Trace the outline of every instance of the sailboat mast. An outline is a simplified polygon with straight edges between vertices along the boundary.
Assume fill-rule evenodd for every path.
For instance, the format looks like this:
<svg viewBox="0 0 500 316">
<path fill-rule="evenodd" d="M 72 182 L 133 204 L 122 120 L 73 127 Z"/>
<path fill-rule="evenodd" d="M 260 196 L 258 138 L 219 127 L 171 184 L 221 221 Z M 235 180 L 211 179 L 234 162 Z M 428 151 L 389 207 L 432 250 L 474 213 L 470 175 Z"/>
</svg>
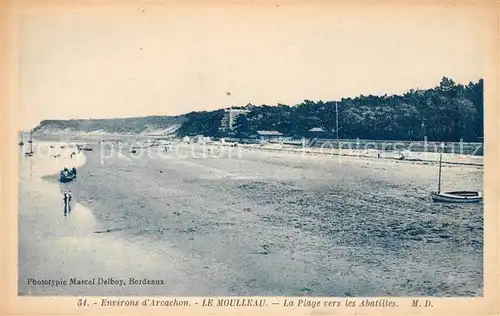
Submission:
<svg viewBox="0 0 500 316">
<path fill-rule="evenodd" d="M 33 131 L 31 129 L 30 134 L 30 152 L 33 153 L 33 142 L 32 138 L 33 140 L 32 135 Z"/>
<path fill-rule="evenodd" d="M 338 104 L 339 103 L 335 102 L 336 116 L 336 137 L 337 143 L 339 142 L 339 138 L 338 121 Z"/>
<path fill-rule="evenodd" d="M 439 167 L 438 184 L 438 193 L 442 192 L 440 191 L 441 183 L 441 171 L 442 157 L 442 153 L 440 153 Z"/>
</svg>

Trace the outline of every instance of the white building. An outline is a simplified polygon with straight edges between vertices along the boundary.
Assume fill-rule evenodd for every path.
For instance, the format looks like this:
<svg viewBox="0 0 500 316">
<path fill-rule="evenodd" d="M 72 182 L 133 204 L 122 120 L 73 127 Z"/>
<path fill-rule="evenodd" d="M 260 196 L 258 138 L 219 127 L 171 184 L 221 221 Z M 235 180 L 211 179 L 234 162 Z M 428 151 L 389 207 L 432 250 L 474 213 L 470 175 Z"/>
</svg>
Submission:
<svg viewBox="0 0 500 316">
<path fill-rule="evenodd" d="M 256 132 L 258 139 L 262 142 L 268 142 L 274 140 L 275 140 L 281 143 L 283 134 L 277 131 L 258 131 Z"/>
<path fill-rule="evenodd" d="M 250 112 L 250 110 L 238 109 L 226 109 L 223 117 L 221 121 L 221 126 L 219 129 L 223 132 L 230 131 L 234 130 L 234 126 L 236 121 L 237 116 Z"/>
<path fill-rule="evenodd" d="M 193 142 L 197 143 L 198 144 L 206 144 L 210 142 L 211 141 L 210 137 L 206 137 L 202 135 L 198 135 L 193 138 Z"/>
</svg>

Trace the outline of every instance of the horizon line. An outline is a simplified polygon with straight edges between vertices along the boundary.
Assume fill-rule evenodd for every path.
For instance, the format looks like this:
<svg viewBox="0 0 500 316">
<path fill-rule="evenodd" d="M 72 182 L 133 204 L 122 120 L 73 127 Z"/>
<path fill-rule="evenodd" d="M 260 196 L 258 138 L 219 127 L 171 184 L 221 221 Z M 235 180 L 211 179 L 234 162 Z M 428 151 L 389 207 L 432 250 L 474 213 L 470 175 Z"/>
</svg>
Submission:
<svg viewBox="0 0 500 316">
<path fill-rule="evenodd" d="M 40 121 L 30 129 L 32 129 L 40 125 L 44 121 L 69 121 L 74 120 L 74 121 L 97 120 L 124 119 L 144 118 L 151 117 L 181 117 L 191 113 L 211 112 L 234 108 L 245 108 L 249 106 L 257 107 L 268 106 L 274 106 L 285 105 L 291 107 L 297 106 L 306 101 L 319 102 L 342 102 L 343 99 L 354 99 L 363 96 L 367 97 L 371 96 L 378 97 L 385 97 L 400 96 L 412 91 L 418 92 L 419 91 L 427 91 L 439 87 L 439 85 L 423 89 L 418 87 L 407 89 L 399 94 L 395 93 L 389 95 L 386 93 L 375 94 L 371 93 L 366 95 L 362 93 L 358 95 L 341 97 L 340 100 L 325 100 L 321 99 L 317 100 L 311 99 L 304 99 L 299 103 L 291 105 L 281 103 L 271 104 L 266 104 L 254 105 L 251 101 L 244 105 L 232 105 L 228 107 L 222 107 L 214 109 L 210 109 L 194 111 L 189 111 L 176 114 L 150 114 L 130 116 L 98 117 L 76 118 L 61 118 L 55 119 L 47 118 Z M 469 80 L 467 84 L 455 82 L 456 85 L 465 85 L 472 83 L 478 83 L 482 80 L 484 81 L 484 77 L 481 77 L 476 80 Z M 440 81 L 445 78 L 450 79 L 454 81 L 452 77 L 442 76 Z"/>
</svg>

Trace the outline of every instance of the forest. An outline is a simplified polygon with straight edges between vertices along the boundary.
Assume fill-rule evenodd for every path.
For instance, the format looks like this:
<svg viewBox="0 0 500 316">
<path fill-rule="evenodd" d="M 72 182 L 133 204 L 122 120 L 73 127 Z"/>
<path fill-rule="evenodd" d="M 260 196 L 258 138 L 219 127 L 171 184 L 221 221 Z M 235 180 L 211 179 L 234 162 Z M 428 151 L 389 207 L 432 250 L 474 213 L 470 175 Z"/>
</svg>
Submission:
<svg viewBox="0 0 500 316">
<path fill-rule="evenodd" d="M 132 118 L 97 120 L 51 120 L 43 121 L 38 128 L 48 125 L 60 129 L 66 128 L 71 130 L 90 131 L 98 129 L 113 132 L 123 133 L 127 132 L 138 133 L 152 127 L 162 129 L 174 124 L 181 125 L 177 132 L 178 136 L 202 135 L 216 137 L 226 137 L 230 136 L 242 138 L 249 137 L 259 130 L 267 130 L 278 131 L 289 137 L 299 138 L 309 136 L 309 129 L 320 128 L 325 132 L 319 137 L 336 138 L 337 114 L 338 108 L 338 135 L 340 139 L 401 140 L 422 140 L 425 136 L 430 141 L 466 141 L 473 142 L 482 141 L 483 133 L 483 79 L 464 85 L 455 83 L 451 78 L 443 77 L 438 86 L 425 90 L 412 89 L 401 95 L 363 95 L 328 101 L 315 101 L 307 100 L 295 105 L 284 104 L 237 107 L 250 110 L 249 114 L 237 116 L 233 132 L 221 132 L 220 128 L 225 109 L 210 111 L 192 112 L 177 116 L 155 116 Z"/>
<path fill-rule="evenodd" d="M 236 118 L 235 129 L 232 134 L 237 137 L 246 137 L 260 130 L 273 130 L 281 132 L 286 136 L 295 137 L 307 136 L 310 129 L 317 127 L 324 129 L 324 137 L 336 137 L 336 106 L 338 110 L 339 139 L 405 140 L 422 140 L 425 136 L 430 141 L 480 141 L 483 136 L 483 78 L 475 83 L 471 81 L 468 85 L 456 84 L 451 78 L 443 77 L 439 85 L 435 88 L 424 90 L 413 89 L 402 95 L 360 96 L 352 98 L 343 98 L 337 101 L 314 101 L 306 100 L 299 104 L 290 106 L 286 104 L 253 106 L 248 109 L 252 111 L 246 115 L 241 115 Z M 223 115 L 222 110 L 207 112 L 192 112 L 187 114 L 187 120 L 181 128 L 179 132 L 185 135 L 202 134 L 209 136 L 231 136 L 231 133 L 222 133 L 217 130 Z"/>
</svg>

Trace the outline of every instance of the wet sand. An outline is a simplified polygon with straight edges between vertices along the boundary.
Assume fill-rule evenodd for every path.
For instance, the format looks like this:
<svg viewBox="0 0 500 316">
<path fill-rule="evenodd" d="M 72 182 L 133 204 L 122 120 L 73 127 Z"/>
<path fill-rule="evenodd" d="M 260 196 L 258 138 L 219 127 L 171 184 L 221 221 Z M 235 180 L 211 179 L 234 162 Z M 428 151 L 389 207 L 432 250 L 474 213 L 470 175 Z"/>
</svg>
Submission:
<svg viewBox="0 0 500 316">
<path fill-rule="evenodd" d="M 133 295 L 138 293 L 138 288 L 143 292 L 161 294 L 155 286 L 130 286 L 110 285 L 110 283 L 125 279 L 124 276 L 140 279 L 146 270 L 148 274 L 169 273 L 168 283 L 173 294 L 194 290 L 196 284 L 184 284 L 185 277 L 175 267 L 177 263 L 172 260 L 155 260 L 159 255 L 157 249 L 145 249 L 139 245 L 109 234 L 100 234 L 103 230 L 102 225 L 95 217 L 91 210 L 74 201 L 69 209 L 65 209 L 60 185 L 52 181 L 57 176 L 46 176 L 57 172 L 65 167 L 79 166 L 86 162 L 83 156 L 68 158 L 68 151 L 58 159 L 50 158 L 45 151 L 29 158 L 20 157 L 19 202 L 19 261 L 18 294 L 23 295 Z M 74 285 L 70 284 L 72 278 L 82 281 L 93 280 L 98 285 Z M 37 282 L 48 280 L 59 281 L 65 280 L 67 285 L 41 285 Z"/>
<path fill-rule="evenodd" d="M 186 144 L 177 154 L 173 152 L 157 157 L 135 157 L 125 151 L 123 156 L 103 154 L 99 149 L 86 153 L 87 161 L 80 169 L 77 180 L 63 185 L 55 184 L 56 176 L 46 177 L 44 184 L 73 192 L 75 202 L 90 210 L 96 224 L 83 235 L 95 242 L 75 241 L 73 251 L 65 250 L 66 264 L 55 269 L 53 265 L 42 264 L 37 271 L 43 275 L 77 275 L 84 268 L 88 277 L 93 275 L 163 279 L 165 284 L 160 286 L 90 287 L 84 288 L 87 293 L 150 295 L 300 295 L 325 296 L 481 296 L 483 284 L 483 205 L 453 205 L 432 203 L 428 194 L 436 188 L 437 166 L 382 160 L 367 160 L 345 157 L 325 157 L 245 150 L 240 158 L 189 157 L 179 158 L 180 152 L 186 155 L 190 152 Z M 483 169 L 475 166 L 445 166 L 443 170 L 443 190 L 481 190 Z M 71 238 L 80 220 L 75 219 L 76 209 L 70 216 L 76 226 L 68 226 L 66 233 Z M 71 295 L 84 290 L 73 288 L 58 288 L 57 293 Z M 53 236 L 58 244 L 64 237 Z M 57 290 L 44 288 L 44 294 Z M 55 221 L 52 227 L 63 225 Z"/>
</svg>

